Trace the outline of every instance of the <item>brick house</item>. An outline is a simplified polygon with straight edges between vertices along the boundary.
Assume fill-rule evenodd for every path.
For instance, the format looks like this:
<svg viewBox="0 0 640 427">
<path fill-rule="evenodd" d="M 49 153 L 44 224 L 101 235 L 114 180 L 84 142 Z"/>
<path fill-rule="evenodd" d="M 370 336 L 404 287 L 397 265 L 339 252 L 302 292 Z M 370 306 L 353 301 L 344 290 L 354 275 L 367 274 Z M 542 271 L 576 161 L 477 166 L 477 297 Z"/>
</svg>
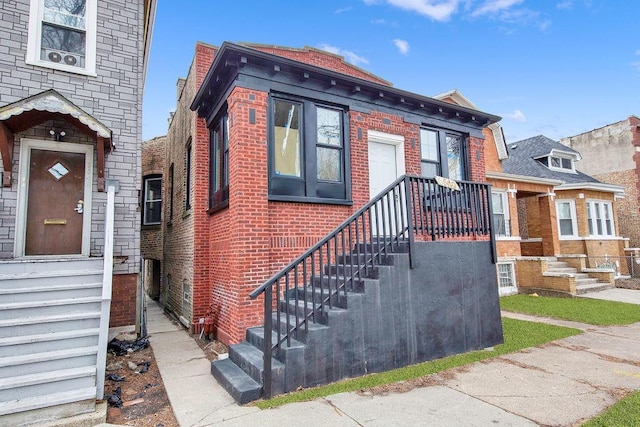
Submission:
<svg viewBox="0 0 640 427">
<path fill-rule="evenodd" d="M 212 372 L 238 401 L 245 402 L 257 397 L 400 366 L 486 346 L 502 341 L 495 272 L 489 193 L 485 180 L 485 143 L 482 128 L 500 120 L 496 116 L 394 88 L 390 83 L 344 61 L 342 57 L 312 48 L 294 48 L 226 42 L 219 47 L 198 43 L 187 78 L 178 82 L 178 98 L 167 136 L 164 174 L 162 279 L 160 301 L 187 326 L 198 328 L 200 319 L 211 324 L 217 338 L 230 346 L 230 359 L 213 363 Z M 352 332 L 343 336 L 339 323 Z M 374 306 L 381 296 L 383 308 Z"/>
<path fill-rule="evenodd" d="M 165 158 L 166 135 L 142 142 L 142 198 L 143 209 L 142 224 L 140 236 L 140 250 L 143 261 L 144 281 L 143 286 L 147 294 L 154 299 L 158 299 L 160 295 L 161 270 L 163 253 L 162 211 L 163 177 Z"/>
<path fill-rule="evenodd" d="M 486 177 L 492 188 L 493 217 L 496 234 L 498 281 L 501 294 L 511 294 L 519 290 L 574 294 L 597 290 L 613 285 L 615 276 L 629 274 L 627 263 L 621 261 L 629 241 L 619 229 L 622 220 L 617 219 L 625 190 L 622 186 L 603 182 L 576 169 L 582 169 L 584 161 L 579 152 L 543 136 L 539 136 L 507 144 L 499 124 L 495 123 L 485 127 L 486 149 Z M 455 90 L 435 97 L 471 108 L 478 108 L 459 92 Z"/>
<path fill-rule="evenodd" d="M 102 399 L 108 331 L 135 330 L 140 264 L 139 215 L 141 116 L 143 86 L 156 5 L 156 0 L 131 1 L 117 0 L 70 0 L 62 2 L 39 0 L 13 0 L 2 3 L 0 11 L 3 35 L 0 39 L 0 146 L 2 185 L 0 189 L 0 291 L 4 297 L 0 307 L 0 415 L 3 425 L 19 425 L 26 420 L 35 424 L 39 419 L 53 419 L 94 410 L 96 399 Z"/>
<path fill-rule="evenodd" d="M 634 248 L 640 248 L 640 119 L 636 116 L 631 116 L 626 119 L 612 124 L 577 135 L 561 139 L 559 142 L 582 153 L 583 158 L 580 164 L 581 169 L 599 180 L 624 187 L 625 193 L 625 198 L 618 201 L 617 206 L 620 233 L 630 239 L 630 246 Z"/>
</svg>

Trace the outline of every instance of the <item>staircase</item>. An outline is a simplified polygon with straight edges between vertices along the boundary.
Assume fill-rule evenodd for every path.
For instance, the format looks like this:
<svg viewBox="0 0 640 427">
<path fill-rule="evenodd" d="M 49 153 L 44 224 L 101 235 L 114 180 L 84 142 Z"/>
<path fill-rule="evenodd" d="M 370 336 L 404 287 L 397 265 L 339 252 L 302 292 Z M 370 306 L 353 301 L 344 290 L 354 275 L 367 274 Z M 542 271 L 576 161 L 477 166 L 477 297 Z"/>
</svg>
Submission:
<svg viewBox="0 0 640 427">
<path fill-rule="evenodd" d="M 302 386 L 307 387 L 324 384 L 344 378 L 384 370 L 386 365 L 374 354 L 366 354 L 364 345 L 357 347 L 347 341 L 354 337 L 344 331 L 351 329 L 362 329 L 363 319 L 375 315 L 375 306 L 363 306 L 363 300 L 373 301 L 381 286 L 391 288 L 390 280 L 396 268 L 408 270 L 408 253 L 384 256 L 382 263 L 369 270 L 369 276 L 352 283 L 342 274 L 350 269 L 352 264 L 351 255 L 339 257 L 342 263 L 323 266 L 324 274 L 313 276 L 309 285 L 289 289 L 278 302 L 278 310 L 272 314 L 272 343 L 277 343 L 286 332 L 296 324 L 296 313 L 304 313 L 316 319 L 291 335 L 273 355 L 271 363 L 272 375 L 271 391 L 275 395 L 295 390 Z M 264 327 L 247 328 L 246 341 L 230 346 L 229 358 L 212 362 L 212 374 L 241 405 L 262 397 L 263 367 Z M 347 281 L 347 292 L 334 293 L 329 297 L 329 289 L 335 289 L 337 282 L 338 288 Z M 370 324 L 368 333 L 379 333 L 375 326 Z M 327 299 L 327 304 L 319 307 L 318 302 Z M 380 345 L 385 346 L 385 340 L 380 340 Z M 394 267 L 395 263 L 404 267 Z"/>
<path fill-rule="evenodd" d="M 315 245 L 251 293 L 250 298 L 264 297 L 264 326 L 247 329 L 244 342 L 230 346 L 229 358 L 212 362 L 211 373 L 236 400 L 243 404 L 257 399 L 374 372 L 380 372 L 432 359 L 493 346 L 503 342 L 495 265 L 495 242 L 490 223 L 490 192 L 485 184 L 458 182 L 461 189 L 453 191 L 428 178 L 404 176 L 398 179 Z"/>
<path fill-rule="evenodd" d="M 0 262 L 0 416 L 47 407 L 86 400 L 90 400 L 89 409 L 95 404 L 97 376 L 96 371 L 100 325 L 103 272 L 103 258 L 47 261 L 39 260 Z"/>
<path fill-rule="evenodd" d="M 579 273 L 576 268 L 570 267 L 568 263 L 562 261 L 558 261 L 555 257 L 548 261 L 548 273 L 557 274 L 569 274 L 576 278 L 576 294 L 580 295 L 591 292 L 595 292 L 612 288 L 610 284 L 602 282 L 595 278 L 590 277 L 588 273 Z"/>
</svg>

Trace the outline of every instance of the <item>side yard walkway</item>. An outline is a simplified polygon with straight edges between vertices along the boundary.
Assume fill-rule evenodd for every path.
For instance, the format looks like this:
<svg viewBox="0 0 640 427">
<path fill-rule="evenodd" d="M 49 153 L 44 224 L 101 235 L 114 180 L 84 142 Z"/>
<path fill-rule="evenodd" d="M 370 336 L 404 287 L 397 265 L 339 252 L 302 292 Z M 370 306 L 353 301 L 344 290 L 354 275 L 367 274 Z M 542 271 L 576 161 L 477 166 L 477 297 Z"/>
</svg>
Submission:
<svg viewBox="0 0 640 427">
<path fill-rule="evenodd" d="M 209 362 L 194 340 L 178 325 L 173 324 L 163 313 L 157 303 L 150 301 L 148 305 L 148 326 L 152 348 L 175 414 L 181 426 L 237 426 L 303 424 L 308 426 L 331 425 L 341 426 L 398 425 L 533 426 L 538 425 L 571 426 L 594 416 L 631 391 L 640 387 L 640 323 L 627 326 L 600 327 L 510 313 L 503 315 L 526 320 L 541 321 L 583 329 L 585 333 L 526 350 L 458 368 L 433 376 L 432 386 L 416 388 L 404 393 L 343 393 L 308 402 L 295 403 L 268 410 L 236 405 L 210 374 Z"/>
</svg>

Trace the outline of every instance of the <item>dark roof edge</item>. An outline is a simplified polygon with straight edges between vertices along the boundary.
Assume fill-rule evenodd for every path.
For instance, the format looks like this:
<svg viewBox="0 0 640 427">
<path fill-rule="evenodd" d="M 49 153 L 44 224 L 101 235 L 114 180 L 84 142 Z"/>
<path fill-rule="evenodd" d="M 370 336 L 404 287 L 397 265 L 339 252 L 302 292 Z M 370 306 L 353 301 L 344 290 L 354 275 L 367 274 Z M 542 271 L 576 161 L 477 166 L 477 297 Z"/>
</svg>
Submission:
<svg viewBox="0 0 640 427">
<path fill-rule="evenodd" d="M 392 93 L 401 96 L 414 98 L 437 107 L 462 111 L 468 114 L 479 116 L 484 119 L 482 124 L 483 126 L 500 121 L 502 118 L 499 116 L 442 101 L 429 97 L 398 89 L 394 87 L 380 84 L 363 79 L 336 72 L 331 70 L 283 57 L 264 52 L 244 46 L 224 41 L 205 77 L 201 86 L 198 90 L 190 107 L 192 111 L 196 111 L 201 100 L 205 95 L 207 90 L 206 87 L 213 74 L 228 53 L 235 52 L 281 63 L 293 67 L 302 68 L 312 72 L 336 78 L 376 90 Z"/>
</svg>

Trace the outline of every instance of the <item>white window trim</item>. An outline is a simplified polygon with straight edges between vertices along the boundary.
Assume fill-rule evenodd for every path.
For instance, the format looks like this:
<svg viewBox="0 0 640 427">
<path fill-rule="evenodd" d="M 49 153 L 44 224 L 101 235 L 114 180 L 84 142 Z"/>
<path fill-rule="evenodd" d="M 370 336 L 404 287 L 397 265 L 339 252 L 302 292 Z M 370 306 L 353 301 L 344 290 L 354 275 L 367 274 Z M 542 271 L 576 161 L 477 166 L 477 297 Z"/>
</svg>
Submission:
<svg viewBox="0 0 640 427">
<path fill-rule="evenodd" d="M 85 19 L 86 25 L 85 32 L 85 66 L 84 68 L 46 61 L 40 59 L 40 50 L 42 34 L 42 20 L 44 8 L 44 0 L 31 0 L 30 6 L 29 19 L 28 41 L 25 62 L 30 65 L 39 66 L 79 74 L 91 76 L 96 76 L 96 64 L 97 16 L 97 0 L 86 0 L 86 14 Z"/>
<path fill-rule="evenodd" d="M 161 189 L 162 189 L 162 177 L 158 176 L 154 176 L 152 177 L 148 177 L 143 179 L 144 196 L 143 199 L 143 210 L 142 215 L 143 221 L 143 225 L 156 225 L 162 223 L 162 219 L 156 222 L 146 222 L 147 202 L 159 202 L 162 207 L 162 190 L 160 191 L 160 199 L 148 200 L 147 195 L 148 183 L 151 181 L 160 181 Z"/>
<path fill-rule="evenodd" d="M 567 156 L 563 156 L 555 154 L 553 154 L 548 156 L 548 168 L 551 170 L 563 172 L 568 173 L 577 173 L 575 169 L 575 160 L 573 157 Z M 571 161 L 571 168 L 567 168 L 552 166 L 551 158 L 557 158 L 561 160 L 562 163 L 562 159 L 567 159 Z"/>
<path fill-rule="evenodd" d="M 496 239 L 503 240 L 510 240 L 515 236 L 511 236 L 510 224 L 509 205 L 508 191 L 500 189 L 494 189 L 490 192 L 493 194 L 500 195 L 502 199 L 502 204 L 503 210 L 502 215 L 504 216 L 505 224 L 505 230 L 509 227 L 509 236 L 505 235 L 500 235 L 496 234 Z M 493 212 L 495 216 L 495 209 Z"/>
<path fill-rule="evenodd" d="M 591 220 L 594 221 L 594 232 L 596 229 L 595 222 L 596 218 L 595 213 L 595 203 L 599 203 L 601 208 L 601 216 L 603 228 L 603 235 L 589 233 L 589 238 L 612 238 L 616 236 L 615 222 L 613 212 L 613 206 L 611 201 L 594 199 L 588 199 L 586 206 L 588 211 L 591 215 Z M 610 215 L 612 234 L 606 234 L 606 227 L 604 215 L 604 211 L 601 206 L 606 203 L 609 207 L 609 215 Z"/>
<path fill-rule="evenodd" d="M 577 217 L 575 204 L 575 200 L 571 199 L 560 199 L 556 201 L 556 217 L 558 232 L 558 236 L 560 240 L 572 240 L 578 237 Z M 573 235 L 562 235 L 561 233 L 559 212 L 558 205 L 562 203 L 570 203 L 570 209 L 572 225 Z"/>
<path fill-rule="evenodd" d="M 499 261 L 496 264 L 496 270 L 498 285 L 499 295 L 502 296 L 509 295 L 517 293 L 517 287 L 515 273 L 515 263 L 512 261 Z M 511 269 L 510 273 L 512 286 L 500 286 L 500 265 L 510 265 Z"/>
</svg>

